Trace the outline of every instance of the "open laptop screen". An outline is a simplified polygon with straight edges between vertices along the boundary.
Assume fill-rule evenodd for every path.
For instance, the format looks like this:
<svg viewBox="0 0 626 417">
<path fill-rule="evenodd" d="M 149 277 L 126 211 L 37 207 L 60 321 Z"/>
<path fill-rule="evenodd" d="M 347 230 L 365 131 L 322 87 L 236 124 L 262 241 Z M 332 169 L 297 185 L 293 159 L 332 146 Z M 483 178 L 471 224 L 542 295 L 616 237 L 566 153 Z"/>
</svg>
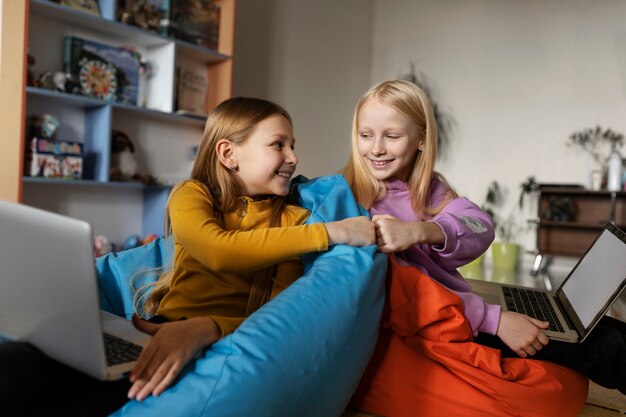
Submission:
<svg viewBox="0 0 626 417">
<path fill-rule="evenodd" d="M 615 229 L 609 225 L 600 235 L 592 246 L 575 267 L 561 287 L 573 309 L 577 314 L 584 328 L 588 328 L 592 324 L 594 319 L 603 309 L 622 285 L 626 277 L 626 244 L 608 229 Z M 618 229 L 616 233 L 622 234 Z"/>
</svg>

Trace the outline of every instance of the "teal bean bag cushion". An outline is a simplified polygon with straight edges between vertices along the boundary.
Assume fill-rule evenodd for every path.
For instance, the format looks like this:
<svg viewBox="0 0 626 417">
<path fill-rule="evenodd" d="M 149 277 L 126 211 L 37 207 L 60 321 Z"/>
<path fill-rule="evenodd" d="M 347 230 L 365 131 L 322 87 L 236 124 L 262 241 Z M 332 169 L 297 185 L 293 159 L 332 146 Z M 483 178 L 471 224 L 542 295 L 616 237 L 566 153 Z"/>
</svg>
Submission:
<svg viewBox="0 0 626 417">
<path fill-rule="evenodd" d="M 304 275 L 276 297 L 253 314 L 235 331 L 207 349 L 185 369 L 174 385 L 158 397 L 150 397 L 142 402 L 130 401 L 113 415 L 118 416 L 136 416 L 191 417 L 195 416 L 316 417 L 341 416 L 349 401 L 374 349 L 384 298 L 384 282 L 387 264 L 385 255 L 376 253 L 376 247 L 356 248 L 337 244 L 326 252 L 304 256 Z M 169 260 L 166 239 L 158 239 L 144 247 L 98 258 L 96 262 L 100 280 L 102 306 L 109 311 L 128 318 L 132 313 L 132 293 L 129 288 L 128 277 L 138 269 L 158 267 Z M 368 213 L 356 202 L 344 178 L 340 174 L 311 180 L 300 177 L 293 180 L 291 198 L 312 212 L 309 222 L 325 222 Z"/>
</svg>

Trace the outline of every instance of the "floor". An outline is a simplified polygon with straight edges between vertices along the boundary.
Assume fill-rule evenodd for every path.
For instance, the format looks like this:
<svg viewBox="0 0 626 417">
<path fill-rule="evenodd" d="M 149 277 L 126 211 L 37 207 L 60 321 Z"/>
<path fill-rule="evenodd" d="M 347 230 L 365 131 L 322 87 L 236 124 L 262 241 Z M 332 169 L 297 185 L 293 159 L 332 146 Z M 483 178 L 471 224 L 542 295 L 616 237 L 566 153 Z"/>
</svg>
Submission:
<svg viewBox="0 0 626 417">
<path fill-rule="evenodd" d="M 616 390 L 610 390 L 603 388 L 591 383 L 587 403 L 581 412 L 578 417 L 622 417 L 626 416 L 626 397 Z M 343 413 L 341 417 L 385 417 L 348 409 Z"/>
<path fill-rule="evenodd" d="M 581 413 L 579 417 L 624 416 L 626 415 L 626 397 L 616 390 L 609 390 L 592 383 L 590 383 L 589 393 L 586 406 Z"/>
</svg>

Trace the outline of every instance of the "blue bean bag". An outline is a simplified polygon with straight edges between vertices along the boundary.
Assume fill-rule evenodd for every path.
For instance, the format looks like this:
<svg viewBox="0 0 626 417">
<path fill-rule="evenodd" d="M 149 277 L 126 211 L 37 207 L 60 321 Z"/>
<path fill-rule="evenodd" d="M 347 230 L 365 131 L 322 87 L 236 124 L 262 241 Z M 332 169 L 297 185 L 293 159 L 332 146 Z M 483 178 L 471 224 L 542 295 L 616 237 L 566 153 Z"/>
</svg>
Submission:
<svg viewBox="0 0 626 417">
<path fill-rule="evenodd" d="M 384 283 L 387 264 L 385 255 L 375 253 L 376 247 L 356 248 L 337 244 L 326 252 L 304 256 L 304 275 L 284 291 L 252 315 L 234 332 L 211 346 L 186 368 L 174 385 L 158 397 L 151 397 L 141 402 L 130 401 L 113 415 L 118 416 L 152 416 L 175 417 L 211 416 L 324 417 L 340 416 L 346 407 L 373 352 L 384 301 Z M 158 239 L 143 247 L 98 258 L 96 263 L 100 281 L 102 307 L 118 315 L 130 317 L 133 310 L 132 295 L 127 278 L 139 269 L 158 267 L 169 260 L 166 239 Z M 368 213 L 355 200 L 344 178 L 338 174 L 309 181 L 302 177 L 295 178 L 291 193 L 296 202 L 313 212 L 308 222 L 325 222 Z"/>
</svg>

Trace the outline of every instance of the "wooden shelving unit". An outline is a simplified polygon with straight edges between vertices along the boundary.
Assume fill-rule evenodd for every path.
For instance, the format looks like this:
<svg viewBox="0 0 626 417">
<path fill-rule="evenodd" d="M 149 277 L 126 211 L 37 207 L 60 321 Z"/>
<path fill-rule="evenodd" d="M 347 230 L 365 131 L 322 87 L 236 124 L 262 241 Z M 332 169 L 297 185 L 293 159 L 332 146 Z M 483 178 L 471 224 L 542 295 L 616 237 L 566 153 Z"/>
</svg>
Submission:
<svg viewBox="0 0 626 417">
<path fill-rule="evenodd" d="M 537 247 L 539 254 L 578 257 L 582 255 L 607 222 L 613 222 L 619 227 L 626 227 L 626 192 L 595 191 L 579 188 L 540 188 L 537 229 Z M 569 199 L 571 206 L 570 218 L 566 221 L 551 221 L 544 218 L 545 211 L 549 206 L 551 198 Z"/>
<path fill-rule="evenodd" d="M 111 129 L 119 129 L 127 133 L 134 143 L 139 172 L 158 178 L 177 178 L 190 163 L 189 150 L 201 142 L 205 118 L 176 114 L 175 109 L 175 67 L 184 61 L 205 69 L 208 82 L 207 111 L 232 95 L 232 79 L 235 12 L 236 0 L 214 0 L 220 7 L 219 45 L 216 51 L 115 21 L 115 0 L 100 0 L 101 17 L 45 0 L 30 0 L 27 5 L 27 49 L 36 61 L 31 70 L 37 75 L 45 71 L 61 71 L 63 67 L 63 39 L 69 35 L 117 46 L 131 46 L 150 62 L 155 70 L 142 86 L 144 106 L 136 106 L 34 87 L 23 86 L 25 106 L 21 116 L 25 123 L 31 115 L 50 113 L 62 120 L 57 138 L 83 143 L 85 154 L 82 180 L 56 180 L 17 175 L 19 202 L 87 220 L 93 224 L 96 234 L 103 234 L 118 242 L 131 234 L 162 233 L 164 209 L 170 186 L 147 186 L 134 182 L 121 183 L 109 181 Z M 14 154 L 0 156 L 0 163 L 15 165 Z M 10 140 L 26 142 L 24 135 Z"/>
</svg>

